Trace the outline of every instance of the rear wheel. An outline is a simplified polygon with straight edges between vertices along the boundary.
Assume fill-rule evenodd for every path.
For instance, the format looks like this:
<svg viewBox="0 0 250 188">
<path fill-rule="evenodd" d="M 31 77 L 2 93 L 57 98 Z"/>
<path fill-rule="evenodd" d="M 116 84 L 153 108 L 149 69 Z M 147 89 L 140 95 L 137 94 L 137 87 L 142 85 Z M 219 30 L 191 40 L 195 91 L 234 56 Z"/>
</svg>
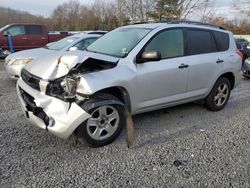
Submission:
<svg viewBox="0 0 250 188">
<path fill-rule="evenodd" d="M 115 104 L 114 101 L 121 103 L 120 101 L 111 95 L 104 94 L 102 98 L 98 97 L 91 100 L 94 102 L 90 105 L 94 107 L 89 109 L 88 112 L 91 116 L 89 119 L 84 122 L 78 127 L 76 131 L 76 135 L 80 141 L 86 143 L 92 147 L 98 147 L 106 145 L 114 141 L 118 137 L 126 123 L 126 117 L 124 107 L 118 104 Z M 104 105 L 96 107 L 94 106 L 101 101 Z M 109 104 L 108 102 L 102 102 L 104 101 L 108 101 L 113 101 Z"/>
<path fill-rule="evenodd" d="M 214 111 L 218 111 L 224 108 L 227 103 L 230 96 L 231 89 L 231 85 L 228 79 L 224 77 L 220 77 L 222 78 L 219 78 L 212 89 L 210 93 L 205 100 L 205 105 L 208 110 Z"/>
</svg>

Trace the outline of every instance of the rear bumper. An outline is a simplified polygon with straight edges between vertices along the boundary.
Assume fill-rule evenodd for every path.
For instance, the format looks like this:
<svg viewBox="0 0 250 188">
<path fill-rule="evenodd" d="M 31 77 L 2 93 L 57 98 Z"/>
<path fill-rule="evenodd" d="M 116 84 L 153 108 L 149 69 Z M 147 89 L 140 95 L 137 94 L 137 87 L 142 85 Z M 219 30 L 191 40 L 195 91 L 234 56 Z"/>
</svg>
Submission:
<svg viewBox="0 0 250 188">
<path fill-rule="evenodd" d="M 242 70 L 244 76 L 249 77 L 250 77 L 250 65 L 246 63 L 243 63 Z"/>
<path fill-rule="evenodd" d="M 56 136 L 64 139 L 68 138 L 79 125 L 91 116 L 86 112 L 79 106 L 75 103 L 71 103 L 65 102 L 56 98 L 48 96 L 41 92 L 32 88 L 28 85 L 20 78 L 17 83 L 17 93 L 23 110 L 25 114 L 27 119 L 33 124 L 40 128 L 47 130 Z"/>
</svg>

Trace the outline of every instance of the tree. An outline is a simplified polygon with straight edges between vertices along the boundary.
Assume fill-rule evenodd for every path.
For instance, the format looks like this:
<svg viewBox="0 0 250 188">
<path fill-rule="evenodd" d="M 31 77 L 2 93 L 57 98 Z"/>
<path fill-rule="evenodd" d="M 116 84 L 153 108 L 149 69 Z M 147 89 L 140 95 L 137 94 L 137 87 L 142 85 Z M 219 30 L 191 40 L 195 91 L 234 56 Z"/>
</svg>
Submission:
<svg viewBox="0 0 250 188">
<path fill-rule="evenodd" d="M 201 9 L 211 1 L 209 0 L 157 0 L 155 11 L 151 14 L 154 19 L 159 20 L 163 20 L 167 21 L 175 19 L 186 19 L 197 10 Z"/>
<path fill-rule="evenodd" d="M 52 18 L 53 19 L 55 28 L 59 29 L 60 30 L 80 30 L 81 27 L 80 16 L 82 8 L 80 7 L 82 7 L 78 0 L 70 0 L 70 1 L 61 5 L 60 5 L 53 11 Z"/>
</svg>

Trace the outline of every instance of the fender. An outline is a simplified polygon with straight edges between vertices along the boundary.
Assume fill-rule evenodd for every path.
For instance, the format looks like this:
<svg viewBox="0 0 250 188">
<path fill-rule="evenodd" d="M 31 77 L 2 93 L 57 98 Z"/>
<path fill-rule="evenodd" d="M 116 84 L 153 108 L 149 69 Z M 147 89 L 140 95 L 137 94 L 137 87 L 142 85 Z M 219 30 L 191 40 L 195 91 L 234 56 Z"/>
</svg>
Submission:
<svg viewBox="0 0 250 188">
<path fill-rule="evenodd" d="M 123 108 L 125 108 L 125 105 L 123 103 L 116 100 L 110 99 L 103 99 L 99 98 L 101 99 L 90 99 L 86 101 L 81 101 L 76 103 L 81 107 L 81 108 L 87 112 L 91 109 L 99 107 L 105 105 L 118 105 L 122 107 Z"/>
</svg>

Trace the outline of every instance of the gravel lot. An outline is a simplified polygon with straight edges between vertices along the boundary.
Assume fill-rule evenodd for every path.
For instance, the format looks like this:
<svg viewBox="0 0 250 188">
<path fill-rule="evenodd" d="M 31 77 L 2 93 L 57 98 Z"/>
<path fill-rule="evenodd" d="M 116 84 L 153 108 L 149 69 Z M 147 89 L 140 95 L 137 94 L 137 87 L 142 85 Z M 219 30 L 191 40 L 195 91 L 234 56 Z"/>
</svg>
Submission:
<svg viewBox="0 0 250 188">
<path fill-rule="evenodd" d="M 242 78 L 242 82 L 233 92 L 230 100 L 225 109 L 219 112 L 208 112 L 202 105 L 193 103 L 143 114 L 134 117 L 136 141 L 132 149 L 126 149 L 126 131 L 112 144 L 98 149 L 93 149 L 75 142 L 74 138 L 62 140 L 27 123 L 22 112 L 15 91 L 15 81 L 9 80 L 4 72 L 3 63 L 0 61 L 0 97 L 1 101 L 0 114 L 0 187 L 250 187 L 250 91 L 250 81 Z"/>
</svg>

